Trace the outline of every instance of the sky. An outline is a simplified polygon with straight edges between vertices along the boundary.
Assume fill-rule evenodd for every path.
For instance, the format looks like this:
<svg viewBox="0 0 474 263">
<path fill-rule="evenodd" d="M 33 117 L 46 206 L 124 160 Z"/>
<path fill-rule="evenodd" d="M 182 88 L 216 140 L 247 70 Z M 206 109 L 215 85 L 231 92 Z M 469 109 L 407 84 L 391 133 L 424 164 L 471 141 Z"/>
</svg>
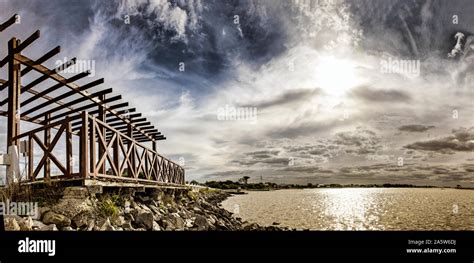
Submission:
<svg viewBox="0 0 474 263">
<path fill-rule="evenodd" d="M 445 186 L 474 186 L 474 96 L 473 85 L 474 53 L 469 53 L 470 44 L 464 45 L 467 51 L 451 59 L 447 56 L 456 43 L 455 33 L 464 33 L 463 45 L 474 32 L 474 7 L 469 0 L 435 1 L 396 0 L 388 1 L 350 0 L 345 1 L 265 0 L 256 1 L 150 0 L 99 1 L 33 0 L 12 1 L 0 0 L 0 19 L 5 20 L 15 13 L 20 15 L 21 23 L 1 36 L 0 56 L 6 56 L 6 46 L 2 45 L 14 34 L 24 39 L 37 29 L 41 30 L 41 38 L 24 53 L 33 56 L 61 44 L 62 52 L 47 63 L 52 68 L 58 60 L 75 57 L 82 60 L 94 62 L 94 78 L 105 77 L 105 83 L 101 88 L 112 87 L 156 125 L 168 139 L 157 144 L 160 153 L 184 164 L 187 181 L 233 180 L 250 175 L 250 182 L 367 184 L 372 183 L 402 183 Z M 0 133 L 4 149 L 6 128 L 2 119 Z M 6 78 L 6 71 L 1 69 L 0 78 Z"/>
</svg>

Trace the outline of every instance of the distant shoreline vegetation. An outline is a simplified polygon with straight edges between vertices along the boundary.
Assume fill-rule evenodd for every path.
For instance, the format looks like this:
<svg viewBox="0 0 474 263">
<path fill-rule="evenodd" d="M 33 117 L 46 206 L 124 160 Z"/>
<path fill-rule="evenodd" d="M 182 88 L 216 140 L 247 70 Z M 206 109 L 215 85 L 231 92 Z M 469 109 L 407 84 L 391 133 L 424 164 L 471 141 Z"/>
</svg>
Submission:
<svg viewBox="0 0 474 263">
<path fill-rule="evenodd" d="M 203 184 L 196 181 L 192 181 L 189 183 L 196 185 L 200 185 L 218 189 L 227 190 L 256 190 L 265 191 L 283 189 L 297 189 L 320 188 L 445 188 L 468 189 L 474 189 L 474 188 L 464 187 L 458 185 L 454 187 L 448 186 L 415 185 L 411 184 L 395 184 L 391 183 L 379 184 L 315 184 L 309 183 L 305 185 L 301 184 L 279 184 L 270 182 L 250 183 L 247 181 L 251 178 L 247 176 L 241 178 L 237 181 L 225 180 L 227 181 L 207 181 Z"/>
</svg>

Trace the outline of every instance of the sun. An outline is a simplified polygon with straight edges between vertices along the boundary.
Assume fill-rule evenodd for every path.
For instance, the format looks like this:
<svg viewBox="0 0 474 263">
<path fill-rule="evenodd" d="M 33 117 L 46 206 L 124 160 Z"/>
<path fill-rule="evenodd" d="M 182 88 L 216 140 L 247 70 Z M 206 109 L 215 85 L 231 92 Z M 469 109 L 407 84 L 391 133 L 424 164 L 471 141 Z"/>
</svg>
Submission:
<svg viewBox="0 0 474 263">
<path fill-rule="evenodd" d="M 331 96 L 339 98 L 345 95 L 347 91 L 356 86 L 360 84 L 360 80 L 357 75 L 356 68 L 357 65 L 353 62 L 349 60 L 345 59 L 337 58 L 333 56 L 322 56 L 319 57 L 315 72 L 314 71 L 315 84 L 323 90 L 327 94 Z"/>
</svg>

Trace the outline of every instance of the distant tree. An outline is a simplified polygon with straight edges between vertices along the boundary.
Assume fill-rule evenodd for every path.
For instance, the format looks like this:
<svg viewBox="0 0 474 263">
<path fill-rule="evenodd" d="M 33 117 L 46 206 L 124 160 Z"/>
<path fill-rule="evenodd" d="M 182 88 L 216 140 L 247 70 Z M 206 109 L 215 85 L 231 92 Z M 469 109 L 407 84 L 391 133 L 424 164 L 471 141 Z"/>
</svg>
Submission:
<svg viewBox="0 0 474 263">
<path fill-rule="evenodd" d="M 195 181 L 197 180 L 192 180 L 190 183 L 190 184 L 195 185 L 199 185 L 199 182 Z"/>
<path fill-rule="evenodd" d="M 249 179 L 251 178 L 249 176 L 245 176 L 242 178 L 242 182 L 245 184 L 247 184 Z"/>
</svg>

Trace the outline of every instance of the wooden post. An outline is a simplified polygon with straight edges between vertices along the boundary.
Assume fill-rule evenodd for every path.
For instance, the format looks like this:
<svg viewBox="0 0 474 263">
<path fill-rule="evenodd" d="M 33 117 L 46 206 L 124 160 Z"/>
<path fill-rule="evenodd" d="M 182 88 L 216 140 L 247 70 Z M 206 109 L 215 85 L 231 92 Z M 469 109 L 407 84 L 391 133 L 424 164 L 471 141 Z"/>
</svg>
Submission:
<svg viewBox="0 0 474 263">
<path fill-rule="evenodd" d="M 49 182 L 51 174 L 51 165 L 50 158 L 48 157 L 45 162 L 44 167 L 44 178 L 45 182 Z M 44 143 L 47 148 L 51 147 L 50 146 L 51 138 L 51 128 L 48 128 L 44 129 Z M 46 125 L 50 124 L 49 119 L 51 115 L 50 114 L 46 114 L 45 117 L 45 125 Z"/>
<path fill-rule="evenodd" d="M 67 118 L 66 121 L 67 121 L 66 128 L 66 160 L 67 164 L 66 165 L 67 177 L 72 177 L 73 171 L 72 158 L 73 160 L 72 145 L 72 127 L 71 122 L 69 118 Z"/>
<path fill-rule="evenodd" d="M 158 162 L 158 158 L 155 159 L 155 156 L 156 158 L 158 154 L 157 149 L 157 144 L 155 140 L 153 140 L 152 143 L 152 148 L 154 152 L 155 152 L 153 157 L 152 160 L 154 160 L 154 164 L 153 162 L 152 167 L 154 167 L 155 171 L 156 178 L 158 178 L 155 180 L 159 181 L 159 171 Z"/>
<path fill-rule="evenodd" d="M 131 168 L 129 164 L 127 170 L 128 176 L 133 175 L 132 169 L 133 171 L 135 168 L 135 150 L 132 150 L 132 151 L 129 157 L 132 167 Z M 133 138 L 133 130 L 131 125 L 129 123 L 127 126 L 127 134 L 132 140 Z M 132 146 L 133 148 L 133 143 L 132 141 L 128 141 L 127 146 L 127 151 L 129 151 Z"/>
<path fill-rule="evenodd" d="M 21 85 L 21 64 L 15 59 L 16 53 L 15 49 L 17 48 L 20 43 L 20 41 L 13 37 L 8 44 L 8 54 L 9 58 L 8 75 L 9 80 L 8 97 L 8 104 L 7 127 L 7 152 L 9 147 L 14 145 L 18 146 L 18 139 L 14 137 L 19 136 L 20 130 L 20 105 L 19 100 Z M 14 178 L 14 169 L 12 165 L 8 165 L 7 168 L 7 185 L 12 183 Z"/>
<path fill-rule="evenodd" d="M 89 124 L 88 126 L 89 120 L 88 113 L 84 111 L 83 113 L 82 111 L 82 127 L 80 137 L 80 172 L 82 177 L 85 178 L 89 178 L 90 176 L 88 155 L 89 153 L 88 145 L 89 141 L 88 142 Z"/>
<path fill-rule="evenodd" d="M 90 168 L 93 175 L 95 178 L 97 175 L 97 157 L 96 159 L 97 154 L 96 139 L 97 141 L 96 130 L 96 121 L 95 117 L 92 117 L 90 128 L 90 135 L 89 139 L 90 143 L 90 163 L 91 167 Z"/>
<path fill-rule="evenodd" d="M 101 106 L 100 105 L 98 110 L 99 110 L 97 119 L 104 123 L 106 123 L 106 117 L 105 108 Z M 100 142 L 98 147 L 99 151 L 99 161 L 105 153 L 106 149 L 104 147 Z M 99 169 L 99 173 L 104 174 L 106 174 L 106 162 L 104 162 Z M 106 131 L 104 126 L 101 126 L 100 130 L 99 131 L 103 138 L 107 137 L 106 136 Z M 104 101 L 105 99 L 105 94 L 98 97 L 101 101 Z"/>
<path fill-rule="evenodd" d="M 117 132 L 116 136 L 117 136 L 114 142 L 113 147 L 113 160 L 114 164 L 118 171 L 120 173 L 120 166 L 119 149 L 119 139 L 121 139 L 120 135 Z M 119 174 L 117 174 L 117 176 L 121 176 L 123 175 Z"/>
</svg>

